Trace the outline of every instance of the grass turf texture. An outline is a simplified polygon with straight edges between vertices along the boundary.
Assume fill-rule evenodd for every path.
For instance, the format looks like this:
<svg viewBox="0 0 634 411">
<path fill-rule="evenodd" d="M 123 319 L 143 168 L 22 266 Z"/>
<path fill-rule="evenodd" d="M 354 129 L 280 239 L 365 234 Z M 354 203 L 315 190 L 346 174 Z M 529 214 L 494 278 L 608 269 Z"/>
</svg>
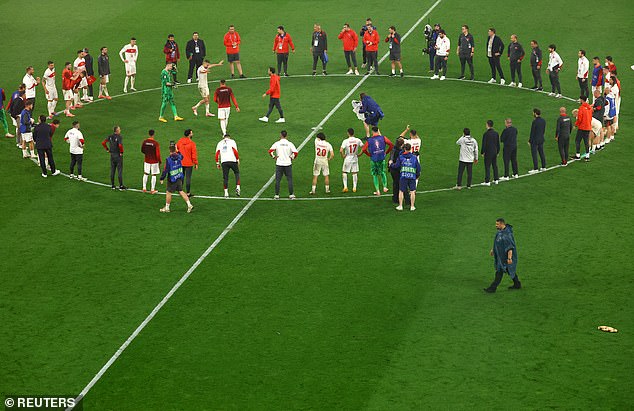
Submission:
<svg viewBox="0 0 634 411">
<path fill-rule="evenodd" d="M 632 388 L 632 317 L 627 308 L 633 286 L 628 252 L 632 243 L 631 152 L 630 75 L 625 46 L 632 13 L 625 2 L 615 2 L 613 40 L 591 35 L 577 23 L 590 15 L 569 2 L 516 4 L 513 18 L 500 18 L 498 6 L 444 0 L 431 15 L 431 22 L 442 22 L 454 43 L 461 24 L 468 23 L 476 37 L 476 79 L 487 81 L 490 73 L 483 52 L 486 28 L 493 23 L 505 42 L 513 30 L 527 49 L 530 37 L 539 40 L 543 50 L 553 40 L 567 65 L 562 75 L 563 93 L 574 97 L 578 90 L 574 77 L 577 49 L 584 46 L 589 56 L 613 54 L 619 67 L 626 97 L 617 142 L 589 162 L 494 187 L 419 196 L 417 213 L 395 214 L 387 199 L 294 203 L 257 202 L 86 397 L 85 409 L 368 408 L 373 409 L 445 408 L 627 408 Z M 0 338 L 0 393 L 78 393 L 134 329 L 243 206 L 242 202 L 194 200 L 196 211 L 187 216 L 177 198 L 169 217 L 157 213 L 163 199 L 134 193 L 120 193 L 59 178 L 43 180 L 7 139 L 1 143 L 5 170 L 14 170 L 0 206 L 3 230 L 0 305 L 5 331 Z M 268 53 L 275 26 L 284 23 L 299 49 L 290 62 L 290 74 L 310 73 L 309 37 L 313 21 L 319 20 L 330 37 L 330 73 L 346 71 L 335 34 L 345 20 L 355 28 L 370 14 L 384 37 L 388 25 L 395 24 L 402 35 L 433 2 L 401 2 L 398 10 L 377 2 L 363 6 L 326 2 L 319 13 L 302 13 L 313 3 L 275 3 L 246 1 L 233 7 L 235 14 L 183 9 L 176 21 L 150 2 L 87 3 L 86 8 L 104 14 L 103 23 L 79 16 L 80 31 L 72 39 L 44 20 L 63 21 L 62 5 L 43 16 L 30 16 L 38 30 L 30 41 L 46 45 L 25 56 L 22 38 L 9 33 L 5 58 L 0 63 L 0 77 L 7 94 L 22 77 L 21 68 L 32 63 L 40 76 L 49 57 L 61 68 L 77 48 L 109 45 L 112 61 L 111 94 L 118 94 L 124 78 L 116 53 L 132 34 L 140 40 L 138 90 L 157 87 L 165 34 L 174 31 L 182 48 L 191 31 L 199 30 L 215 61 L 225 57 L 219 41 L 229 23 L 235 24 L 243 39 L 242 60 L 247 76 L 262 75 L 274 59 Z M 527 139 L 532 106 L 543 109 L 551 138 L 558 107 L 576 105 L 529 92 L 477 84 L 413 79 L 371 78 L 360 88 L 376 98 L 387 113 L 381 129 L 392 138 L 409 123 L 423 134 L 423 190 L 453 186 L 458 153 L 454 142 L 465 125 L 478 137 L 491 117 L 500 131 L 503 117 L 512 116 L 523 141 Z M 188 108 L 199 99 L 194 86 L 178 88 L 175 99 L 185 123 L 158 124 L 159 92 L 150 91 L 88 106 L 77 113 L 87 140 L 85 176 L 106 183 L 108 158 L 98 145 L 116 122 L 122 125 L 126 147 L 125 184 L 139 187 L 142 159 L 137 147 L 149 127 L 156 129 L 165 154 L 168 140 L 178 138 L 185 127 L 193 128 L 203 163 L 194 176 L 193 192 L 220 195 L 222 182 L 210 159 L 219 135 L 217 119 L 193 118 Z M 268 85 L 264 80 L 231 82 L 243 112 L 232 113 L 229 129 L 237 138 L 243 161 L 243 195 L 252 196 L 271 175 L 274 166 L 265 153 L 282 127 L 257 123 L 267 106 L 259 97 Z M 283 78 L 282 92 L 291 140 L 298 144 L 359 79 L 321 78 Z M 504 216 L 516 229 L 524 291 L 483 295 L 481 290 L 493 277 L 488 253 L 497 216 Z M 402 44 L 406 73 L 426 76 L 426 60 L 420 56 L 421 26 Z M 323 128 L 336 148 L 350 125 L 360 130 L 347 102 Z M 308 192 L 313 155 L 311 142 L 295 164 L 296 193 Z M 60 137 L 71 122 L 64 120 L 54 146 L 57 163 L 65 167 L 69 155 Z M 544 26 L 546 7 L 565 19 L 566 26 Z M 358 195 L 369 194 L 371 181 L 364 158 Z M 332 163 L 333 190 L 340 190 L 340 159 Z M 528 146 L 520 146 L 520 172 L 529 169 Z M 603 323 L 621 329 L 616 336 L 595 331 Z M 18 16 L 19 4 L 3 4 L 7 17 Z M 546 148 L 550 166 L 557 157 L 553 139 Z M 458 76 L 458 60 L 452 55 L 448 76 Z M 211 78 L 228 77 L 228 68 L 215 69 Z M 138 24 L 139 9 L 152 25 Z M 130 32 L 110 31 L 113 22 Z M 45 107 L 40 88 L 37 113 Z M 524 86 L 532 83 L 525 63 Z M 475 183 L 484 176 L 477 165 Z"/>
</svg>

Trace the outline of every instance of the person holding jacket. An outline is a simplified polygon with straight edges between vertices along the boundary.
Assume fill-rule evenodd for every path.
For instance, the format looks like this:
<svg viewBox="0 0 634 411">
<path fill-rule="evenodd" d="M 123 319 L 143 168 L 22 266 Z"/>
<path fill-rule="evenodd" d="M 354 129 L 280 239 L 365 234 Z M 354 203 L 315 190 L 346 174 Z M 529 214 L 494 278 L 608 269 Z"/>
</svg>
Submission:
<svg viewBox="0 0 634 411">
<path fill-rule="evenodd" d="M 165 166 L 160 178 L 160 184 L 163 184 L 165 179 L 167 178 L 166 197 L 166 202 L 164 207 L 158 210 L 163 213 L 169 213 L 172 196 L 173 193 L 177 192 L 187 204 L 187 213 L 191 213 L 193 206 L 188 195 L 183 190 L 183 179 L 184 175 L 182 163 L 183 159 L 183 155 L 177 151 L 176 145 L 171 144 L 169 147 L 170 154 L 166 159 Z"/>
<path fill-rule="evenodd" d="M 541 116 L 541 110 L 537 108 L 533 108 L 533 115 L 534 119 L 532 123 L 529 141 L 533 163 L 533 169 L 528 171 L 530 175 L 541 171 L 546 171 L 546 160 L 543 147 L 545 139 L 546 122 Z M 541 168 L 538 168 L 538 153 L 541 160 Z"/>
<path fill-rule="evenodd" d="M 589 161 L 590 154 L 589 151 L 589 136 L 592 129 L 592 119 L 593 109 L 587 101 L 587 96 L 581 94 L 580 99 L 581 104 L 578 110 L 577 118 L 575 124 L 577 131 L 575 140 L 576 148 L 576 159 L 580 159 L 580 142 L 583 140 L 586 151 L 584 158 L 586 162 Z"/>
<path fill-rule="evenodd" d="M 517 73 L 518 80 L 517 87 L 522 88 L 522 78 L 521 63 L 525 56 L 525 52 L 522 46 L 519 42 L 516 34 L 512 34 L 510 38 L 511 42 L 508 46 L 507 55 L 510 63 L 511 79 L 512 80 L 509 86 L 512 87 L 516 85 L 515 81 Z"/>
<path fill-rule="evenodd" d="M 493 168 L 494 180 L 495 185 L 499 183 L 499 173 L 497 163 L 497 156 L 500 150 L 499 134 L 493 128 L 493 120 L 487 120 L 486 125 L 486 131 L 483 135 L 481 150 L 481 154 L 483 155 L 485 162 L 485 179 L 484 186 L 491 186 L 490 178 L 491 176 L 491 167 Z"/>
<path fill-rule="evenodd" d="M 198 165 L 197 148 L 196 144 L 193 140 L 193 131 L 187 128 L 184 132 L 184 136 L 177 142 L 176 147 L 177 151 L 182 155 L 182 165 L 186 191 L 188 197 L 194 197 L 191 193 L 191 181 L 193 169 L 198 169 Z"/>
<path fill-rule="evenodd" d="M 558 147 L 561 159 L 561 166 L 567 166 L 568 155 L 569 149 L 569 142 L 570 136 L 573 126 L 570 117 L 567 115 L 565 107 L 560 107 L 560 115 L 557 121 L 556 127 L 555 138 L 558 144 Z"/>
<path fill-rule="evenodd" d="M 473 165 L 478 163 L 478 144 L 476 140 L 471 137 L 469 128 L 463 128 L 463 135 L 455 143 L 460 146 L 459 164 L 458 169 L 457 183 L 454 188 L 458 190 L 462 190 L 462 179 L 465 168 L 467 171 L 467 188 L 471 189 Z"/>
<path fill-rule="evenodd" d="M 326 68 L 328 60 L 327 55 L 327 37 L 326 33 L 322 30 L 320 24 L 314 24 L 314 31 L 312 34 L 311 45 L 310 50 L 313 56 L 312 76 L 316 75 L 317 60 L 321 59 L 322 63 L 322 74 L 327 76 L 327 72 Z"/>
<path fill-rule="evenodd" d="M 359 41 L 358 36 L 355 31 L 351 29 L 348 23 L 345 23 L 342 30 L 338 36 L 338 39 L 342 40 L 343 46 L 344 54 L 348 68 L 348 71 L 344 74 L 350 75 L 354 73 L 355 75 L 359 75 L 358 68 L 357 69 L 356 51 Z"/>
</svg>

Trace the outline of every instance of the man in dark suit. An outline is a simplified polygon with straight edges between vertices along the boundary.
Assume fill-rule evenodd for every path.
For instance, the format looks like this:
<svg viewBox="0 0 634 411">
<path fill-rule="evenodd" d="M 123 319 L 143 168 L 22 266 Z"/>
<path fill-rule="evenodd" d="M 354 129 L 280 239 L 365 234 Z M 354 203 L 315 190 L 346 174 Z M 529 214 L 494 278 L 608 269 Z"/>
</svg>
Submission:
<svg viewBox="0 0 634 411">
<path fill-rule="evenodd" d="M 546 122 L 541 116 L 541 112 L 538 108 L 534 108 L 533 113 L 534 119 L 532 123 L 529 141 L 529 146 L 530 144 L 533 163 L 533 169 L 529 171 L 529 174 L 537 173 L 546 170 L 546 160 L 543 147 L 545 139 L 544 140 L 546 126 Z M 538 168 L 538 159 L 537 157 L 538 153 L 541 160 L 541 168 Z"/>
<path fill-rule="evenodd" d="M 188 42 L 186 46 L 186 56 L 189 61 L 189 65 L 188 78 L 187 83 L 191 83 L 194 72 L 201 66 L 206 55 L 206 49 L 205 44 L 203 40 L 199 38 L 198 32 L 194 32 L 192 38 Z"/>
<path fill-rule="evenodd" d="M 503 72 L 501 66 L 500 61 L 500 57 L 504 51 L 504 44 L 500 37 L 496 35 L 496 31 L 495 28 L 489 28 L 488 33 L 486 49 L 487 51 L 487 55 L 491 69 L 492 75 L 488 83 L 495 83 L 497 78 L 496 71 L 499 72 L 500 78 L 500 84 L 503 85 L 505 84 L 505 80 Z"/>
<path fill-rule="evenodd" d="M 40 166 L 42 171 L 41 175 L 45 178 L 47 177 L 47 168 L 46 166 L 47 160 L 50 167 L 52 175 L 56 176 L 60 174 L 60 171 L 56 169 L 55 162 L 53 158 L 52 147 L 52 129 L 50 125 L 46 123 L 46 116 L 40 114 L 39 119 L 39 123 L 34 128 L 33 133 L 33 137 L 37 151 Z"/>
<path fill-rule="evenodd" d="M 512 124 L 512 119 L 508 117 L 505 121 L 505 128 L 502 132 L 500 139 L 503 144 L 504 176 L 500 179 L 503 181 L 507 181 L 510 179 L 509 174 L 509 163 L 512 163 L 513 178 L 519 178 L 518 172 L 517 153 L 517 137 L 518 131 Z"/>
<path fill-rule="evenodd" d="M 481 147 L 481 153 L 484 157 L 485 163 L 485 179 L 484 186 L 491 186 L 490 176 L 491 167 L 493 168 L 494 180 L 495 185 L 499 183 L 499 175 L 497 163 L 497 158 L 500 148 L 499 134 L 493 129 L 493 120 L 487 120 L 486 125 L 487 129 L 483 136 Z"/>
</svg>

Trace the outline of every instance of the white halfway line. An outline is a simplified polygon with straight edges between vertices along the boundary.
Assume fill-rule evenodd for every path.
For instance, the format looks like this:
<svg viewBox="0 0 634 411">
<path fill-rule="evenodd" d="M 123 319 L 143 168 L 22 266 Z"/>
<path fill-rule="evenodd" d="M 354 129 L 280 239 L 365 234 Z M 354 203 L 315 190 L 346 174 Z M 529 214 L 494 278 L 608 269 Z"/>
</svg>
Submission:
<svg viewBox="0 0 634 411">
<path fill-rule="evenodd" d="M 222 232 L 194 263 L 147 316 L 143 321 L 125 341 L 102 367 L 86 386 L 82 390 L 76 399 L 76 403 L 79 403 L 91 389 L 101 378 L 126 349 L 169 300 L 174 294 L 196 269 L 227 235 L 240 220 L 256 201 L 272 183 L 275 177 L 273 174 L 256 194 L 242 209 Z M 298 151 L 304 147 L 316 133 L 315 130 L 323 126 L 338 109 L 370 76 L 364 76 L 333 108 L 315 128 L 304 140 L 298 148 Z M 402 38 L 404 41 L 408 36 L 442 0 L 437 0 L 415 23 Z M 388 57 L 389 53 L 386 53 L 379 62 L 383 61 Z M 67 411 L 71 411 L 74 407 L 67 407 Z"/>
</svg>

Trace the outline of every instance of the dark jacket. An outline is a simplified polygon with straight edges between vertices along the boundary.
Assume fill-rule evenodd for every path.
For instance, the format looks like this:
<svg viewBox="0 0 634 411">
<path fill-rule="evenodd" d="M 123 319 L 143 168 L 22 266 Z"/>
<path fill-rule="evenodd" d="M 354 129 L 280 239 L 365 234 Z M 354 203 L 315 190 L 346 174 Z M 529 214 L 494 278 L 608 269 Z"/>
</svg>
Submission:
<svg viewBox="0 0 634 411">
<path fill-rule="evenodd" d="M 539 47 L 534 47 L 536 48 L 532 49 L 530 59 L 530 63 L 531 67 L 535 68 L 539 65 L 541 68 L 542 62 L 542 52 Z"/>
<path fill-rule="evenodd" d="M 573 124 L 569 116 L 565 115 L 560 115 L 557 121 L 556 128 L 556 137 L 564 140 L 569 139 L 573 126 Z"/>
<path fill-rule="evenodd" d="M 517 140 L 518 130 L 513 126 L 505 128 L 502 132 L 500 139 L 504 145 L 503 149 L 506 151 L 516 149 L 517 147 Z"/>
<path fill-rule="evenodd" d="M 110 73 L 109 57 L 106 53 L 106 55 L 100 55 L 98 58 L 98 63 L 97 61 L 99 75 L 102 76 L 109 75 Z"/>
<path fill-rule="evenodd" d="M 481 154 L 485 155 L 485 157 L 494 157 L 499 153 L 500 147 L 499 135 L 494 129 L 490 128 L 483 135 L 481 147 Z"/>
<path fill-rule="evenodd" d="M 94 61 L 92 56 L 91 55 L 87 53 L 84 58 L 85 62 L 86 75 L 89 76 L 94 76 L 94 69 L 93 65 Z"/>
<path fill-rule="evenodd" d="M 192 39 L 190 39 L 186 45 L 186 56 L 188 59 L 193 56 L 201 59 L 205 57 L 206 55 L 206 49 L 205 44 L 203 40 L 199 38 L 197 41 L 199 49 L 199 53 L 196 53 L 195 50 L 196 46 L 196 42 Z"/>
<path fill-rule="evenodd" d="M 492 57 L 495 57 L 495 53 L 499 53 L 500 57 L 504 52 L 504 44 L 500 37 L 496 35 L 494 35 L 493 40 L 493 42 L 491 50 Z M 485 48 L 485 52 L 488 53 L 488 46 L 490 38 L 491 37 L 487 36 L 486 41 Z"/>
<path fill-rule="evenodd" d="M 327 42 L 327 34 L 323 31 L 316 31 L 312 33 L 311 42 L 311 46 L 314 54 L 321 54 L 328 49 Z M 318 45 L 315 45 L 315 41 L 316 43 Z"/>
<path fill-rule="evenodd" d="M 508 46 L 507 52 L 507 56 L 508 56 L 511 62 L 516 62 L 519 60 L 523 60 L 525 55 L 525 52 L 522 46 L 519 42 L 514 42 L 516 43 L 511 42 Z"/>
<path fill-rule="evenodd" d="M 40 150 L 52 148 L 52 138 L 51 140 L 52 133 L 52 129 L 50 125 L 46 123 L 39 123 L 34 127 L 33 132 L 33 138 L 35 142 L 36 149 Z"/>
<path fill-rule="evenodd" d="M 529 141 L 532 144 L 544 144 L 544 139 L 546 124 L 545 120 L 541 117 L 538 117 L 533 120 L 531 128 L 530 136 Z"/>
<path fill-rule="evenodd" d="M 474 39 L 471 33 L 467 33 L 466 37 L 463 33 L 461 33 L 458 40 L 459 56 L 462 57 L 470 57 L 471 53 L 475 46 Z"/>
<path fill-rule="evenodd" d="M 10 101 L 10 111 L 11 117 L 16 118 L 20 115 L 22 111 L 25 107 L 25 101 L 22 95 Z"/>
</svg>

